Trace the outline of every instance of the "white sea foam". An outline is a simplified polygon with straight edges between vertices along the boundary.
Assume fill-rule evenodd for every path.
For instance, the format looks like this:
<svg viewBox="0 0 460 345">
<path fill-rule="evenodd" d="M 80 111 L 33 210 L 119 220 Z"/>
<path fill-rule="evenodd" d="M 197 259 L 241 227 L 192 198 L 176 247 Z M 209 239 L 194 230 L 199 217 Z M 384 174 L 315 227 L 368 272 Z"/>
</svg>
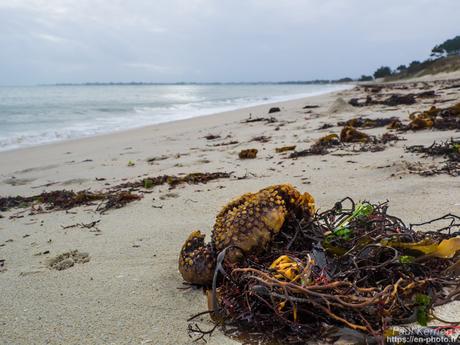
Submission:
<svg viewBox="0 0 460 345">
<path fill-rule="evenodd" d="M 71 139 L 91 136 L 155 124 L 233 110 L 245 107 L 301 98 L 349 88 L 351 86 L 337 85 L 270 85 L 266 85 L 170 86 L 100 86 L 96 87 L 84 86 L 68 87 L 64 86 L 58 87 L 0 88 L 0 151 Z"/>
</svg>

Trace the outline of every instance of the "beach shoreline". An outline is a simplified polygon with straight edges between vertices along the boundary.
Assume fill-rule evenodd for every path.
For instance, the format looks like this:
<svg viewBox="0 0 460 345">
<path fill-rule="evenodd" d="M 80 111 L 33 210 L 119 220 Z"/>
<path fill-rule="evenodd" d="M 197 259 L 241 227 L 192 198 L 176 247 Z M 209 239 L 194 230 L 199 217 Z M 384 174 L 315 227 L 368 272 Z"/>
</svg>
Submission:
<svg viewBox="0 0 460 345">
<path fill-rule="evenodd" d="M 50 128 L 47 136 L 43 133 L 27 130 L 23 135 L 20 129 L 16 134 L 16 138 L 0 137 L 0 152 L 5 152 L 64 142 L 96 137 L 103 135 L 109 135 L 143 128 L 171 122 L 180 121 L 206 116 L 213 116 L 223 113 L 229 113 L 248 108 L 255 108 L 266 105 L 275 104 L 337 92 L 353 87 L 354 83 L 347 84 L 333 84 L 319 85 L 320 90 L 311 90 L 306 93 L 299 93 L 301 90 L 294 89 L 290 90 L 294 94 L 272 95 L 258 99 L 259 97 L 253 96 L 243 101 L 242 97 L 234 99 L 229 98 L 225 101 L 232 103 L 236 103 L 240 102 L 242 104 L 225 105 L 221 104 L 224 100 L 210 100 L 202 99 L 201 102 L 181 103 L 165 103 L 161 106 L 154 107 L 146 106 L 148 110 L 144 118 L 140 119 L 137 117 L 143 112 L 142 103 L 135 105 L 128 105 L 121 102 L 112 110 L 115 112 L 126 106 L 127 113 L 123 116 L 126 128 L 120 128 L 112 123 L 121 120 L 117 117 L 113 118 L 107 118 L 107 127 L 103 129 L 99 128 L 97 129 L 90 126 L 86 129 L 86 133 L 77 131 L 78 135 L 75 138 L 75 133 L 71 135 L 67 132 L 72 132 L 74 129 L 68 125 L 60 128 L 58 123 L 55 129 L 53 124 Z M 88 125 L 88 119 L 83 118 L 73 124 L 76 126 Z M 169 97 L 184 97 L 179 89 L 171 93 Z M 44 112 L 49 111 L 54 108 L 59 109 L 66 104 L 56 103 L 50 109 L 45 108 Z M 166 106 L 174 108 L 178 107 L 180 108 L 165 116 Z M 22 111 L 12 108 L 13 113 L 20 112 L 15 116 L 26 116 L 27 119 L 30 114 L 20 113 Z M 43 115 L 32 113 L 30 117 L 37 117 L 36 124 L 39 124 Z M 100 109 L 100 105 L 91 110 L 93 117 L 98 117 L 97 109 Z M 103 108 L 105 113 L 109 111 L 111 106 L 109 100 L 104 100 L 109 103 Z M 93 90 L 94 94 L 90 92 L 87 94 L 97 98 L 100 90 Z M 70 102 L 67 106 L 70 110 L 74 107 L 78 108 L 81 104 L 73 104 Z M 131 88 L 137 86 L 122 86 L 132 94 Z M 52 132 L 55 139 L 47 138 Z M 80 89 L 92 86 L 76 86 Z M 150 90 L 153 92 L 157 92 L 161 94 L 161 90 Z M 280 89 L 279 94 L 287 91 L 284 89 Z M 7 141 L 11 141 L 8 146 L 3 146 Z M 8 105 L 4 110 L 6 115 L 8 112 Z M 189 98 L 198 97 L 202 96 L 193 96 L 193 91 Z M 264 86 L 272 86 L 272 84 L 261 84 Z M 209 103 L 213 103 L 213 107 L 209 108 Z M 220 97 L 225 97 L 225 91 Z M 88 109 L 79 109 L 80 112 Z M 71 111 L 67 116 L 72 116 Z M 315 87 L 318 85 L 306 85 Z M 34 94 L 34 98 L 40 96 Z M 31 103 L 31 107 L 37 106 Z M 203 87 L 208 85 L 197 85 Z M 256 93 L 257 89 L 251 91 Z M 294 84 L 288 86 L 298 86 Z M 110 88 L 115 86 L 105 86 Z M 232 91 L 228 91 L 230 96 Z M 138 97 L 148 97 L 148 95 Z M 100 102 L 105 101 L 101 98 Z M 13 144 L 14 140 L 18 143 Z M 77 100 L 80 97 L 75 96 Z M 31 142 L 36 141 L 33 145 Z M 143 102 L 147 102 L 146 98 Z M 22 131 L 26 131 L 23 127 Z"/>
<path fill-rule="evenodd" d="M 347 103 L 352 97 L 365 98 L 369 93 L 364 86 L 326 94 L 282 102 L 278 102 L 91 137 L 0 152 L 0 196 L 36 195 L 44 191 L 63 190 L 80 190 L 101 191 L 117 185 L 147 177 L 165 175 L 181 176 L 196 172 L 230 172 L 232 177 L 195 185 L 184 184 L 172 189 L 163 184 L 150 190 L 139 200 L 101 215 L 96 209 L 97 205 L 80 207 L 67 211 L 15 209 L 0 213 L 0 259 L 4 260 L 6 270 L 0 273 L 1 302 L 0 339 L 8 344 L 193 344 L 187 333 L 188 317 L 207 309 L 206 297 L 200 289 L 182 289 L 182 280 L 177 268 L 178 252 L 191 230 L 199 229 L 210 235 L 215 216 L 221 207 L 234 197 L 274 184 L 289 183 L 313 195 L 320 210 L 328 208 L 344 197 L 375 202 L 389 200 L 389 212 L 409 223 L 421 222 L 449 213 L 460 214 L 460 201 L 455 190 L 460 187 L 458 178 L 446 174 L 424 177 L 408 167 L 420 164 L 428 168 L 442 160 L 424 158 L 403 149 L 411 145 L 430 145 L 433 141 L 459 137 L 458 131 L 421 130 L 397 133 L 406 140 L 389 143 L 380 151 L 340 151 L 330 154 L 290 159 L 289 153 L 279 154 L 275 149 L 295 144 L 297 151 L 308 149 L 318 138 L 331 133 L 339 134 L 341 129 L 336 123 L 358 116 L 370 118 L 389 118 L 395 115 L 407 124 L 411 112 L 427 110 L 435 100 L 440 107 L 452 105 L 460 99 L 460 89 L 445 90 L 434 78 L 415 84 L 405 80 L 408 89 L 389 89 L 381 95 L 435 90 L 436 98 L 418 99 L 413 105 L 353 107 Z M 90 260 L 61 271 L 49 268 L 50 259 L 71 250 L 88 253 Z M 458 320 L 460 304 L 456 302 L 438 309 L 437 314 L 448 320 Z M 209 340 L 209 344 L 238 344 L 218 331 Z M 241 149 L 258 149 L 257 159 L 241 160 L 237 156 Z M 386 127 L 363 129 L 368 134 L 378 137 L 387 131 Z M 213 326 L 205 314 L 198 321 L 205 329 Z M 277 121 L 244 122 L 250 117 L 273 118 Z M 96 229 L 74 226 L 96 222 Z M 280 107 L 280 112 L 269 114 L 269 108 Z M 206 139 L 209 134 L 217 138 Z"/>
</svg>

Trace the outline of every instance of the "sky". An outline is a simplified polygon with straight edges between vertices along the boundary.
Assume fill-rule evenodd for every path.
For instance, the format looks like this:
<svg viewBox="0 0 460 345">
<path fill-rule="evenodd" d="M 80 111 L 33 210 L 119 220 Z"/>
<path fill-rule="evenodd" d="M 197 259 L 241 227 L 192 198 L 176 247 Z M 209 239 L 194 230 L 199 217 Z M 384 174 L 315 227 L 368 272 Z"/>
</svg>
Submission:
<svg viewBox="0 0 460 345">
<path fill-rule="evenodd" d="M 0 85 L 40 84 L 44 83 L 119 82 L 139 81 L 148 82 L 176 82 L 180 81 L 203 82 L 273 81 L 331 79 L 372 74 L 380 65 L 388 65 L 394 68 L 401 64 L 428 58 L 433 46 L 459 34 L 460 0 L 129 0 L 0 0 Z"/>
</svg>

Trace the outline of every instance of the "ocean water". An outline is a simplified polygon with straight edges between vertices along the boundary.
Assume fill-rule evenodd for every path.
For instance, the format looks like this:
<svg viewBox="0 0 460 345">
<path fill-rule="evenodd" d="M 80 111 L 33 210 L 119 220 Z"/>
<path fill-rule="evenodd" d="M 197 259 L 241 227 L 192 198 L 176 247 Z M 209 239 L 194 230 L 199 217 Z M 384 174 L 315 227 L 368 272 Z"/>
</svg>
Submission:
<svg viewBox="0 0 460 345">
<path fill-rule="evenodd" d="M 223 84 L 221 85 L 118 85 L 46 86 L 0 87 L 0 151 L 70 139 L 79 138 L 177 120 L 210 114 L 249 106 L 299 98 L 348 88 L 343 85 L 296 85 L 264 84 Z"/>
</svg>

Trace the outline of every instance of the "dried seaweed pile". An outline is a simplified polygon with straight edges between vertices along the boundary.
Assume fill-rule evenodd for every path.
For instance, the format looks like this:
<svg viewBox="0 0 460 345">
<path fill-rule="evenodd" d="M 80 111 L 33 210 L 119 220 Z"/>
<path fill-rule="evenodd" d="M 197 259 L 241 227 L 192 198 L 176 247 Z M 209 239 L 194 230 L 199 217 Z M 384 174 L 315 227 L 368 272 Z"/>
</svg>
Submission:
<svg viewBox="0 0 460 345">
<path fill-rule="evenodd" d="M 0 211 L 7 211 L 14 208 L 23 208 L 32 206 L 36 206 L 35 212 L 43 211 L 42 205 L 45 211 L 58 210 L 68 210 L 75 207 L 92 205 L 96 202 L 100 202 L 96 210 L 103 213 L 110 209 L 116 208 L 120 208 L 131 202 L 142 199 L 142 195 L 131 192 L 140 188 L 149 189 L 160 185 L 167 184 L 172 188 L 184 183 L 193 184 L 206 183 L 213 180 L 223 178 L 229 178 L 232 173 L 220 172 L 213 173 L 191 173 L 183 176 L 165 175 L 142 179 L 134 182 L 128 182 L 116 185 L 107 190 L 94 192 L 84 190 L 76 192 L 67 190 L 58 190 L 27 197 L 22 196 L 8 197 L 0 197 Z"/>
<path fill-rule="evenodd" d="M 81 206 L 93 205 L 96 201 L 100 202 L 98 209 L 101 213 L 113 208 L 120 208 L 133 201 L 141 199 L 143 196 L 124 191 L 118 191 L 92 192 L 85 190 L 76 192 L 65 190 L 57 190 L 59 191 L 45 192 L 34 196 L 26 197 L 21 196 L 9 197 L 0 197 L 0 211 L 6 211 L 15 208 L 23 208 L 32 206 L 36 206 L 35 212 L 46 211 L 57 210 L 67 210 Z"/>
<path fill-rule="evenodd" d="M 423 112 L 411 114 L 410 118 L 411 122 L 406 126 L 401 127 L 402 130 L 418 130 L 430 128 L 433 128 L 441 130 L 451 130 L 460 129 L 460 102 L 454 105 L 446 108 L 438 108 L 433 105 L 430 109 Z"/>
<path fill-rule="evenodd" d="M 355 203 L 347 197 L 330 209 L 309 220 L 294 224 L 287 224 L 276 238 L 269 252 L 261 256 L 246 256 L 238 265 L 225 262 L 225 250 L 219 254 L 212 297 L 215 307 L 214 319 L 222 325 L 225 333 L 236 337 L 245 334 L 260 341 L 271 341 L 284 344 L 299 344 L 315 338 L 332 341 L 345 331 L 358 337 L 376 340 L 383 344 L 382 335 L 389 326 L 416 321 L 423 325 L 432 315 L 432 307 L 460 298 L 460 287 L 458 278 L 460 241 L 460 218 L 450 214 L 423 224 L 407 226 L 399 219 L 387 213 L 388 204 Z M 190 332 L 206 334 L 194 325 L 189 325 Z M 416 231 L 421 226 L 429 226 L 431 230 L 426 232 Z"/>
<path fill-rule="evenodd" d="M 320 138 L 309 148 L 304 150 L 292 152 L 289 156 L 289 158 L 296 158 L 315 155 L 324 155 L 329 153 L 333 150 L 343 149 L 347 149 L 353 152 L 364 152 L 369 151 L 373 152 L 382 151 L 385 149 L 385 144 L 395 141 L 403 140 L 403 139 L 394 134 L 386 133 L 379 137 L 371 136 L 363 132 L 359 131 L 355 128 L 351 126 L 346 126 L 341 130 L 340 137 L 336 134 L 330 134 Z M 346 144 L 359 144 L 359 146 L 348 145 Z"/>
<path fill-rule="evenodd" d="M 426 176 L 430 176 L 443 173 L 446 173 L 452 176 L 460 176 L 460 139 L 453 139 L 443 142 L 435 142 L 431 145 L 426 147 L 422 145 L 415 145 L 407 147 L 406 151 L 421 154 L 425 156 L 438 157 L 442 157 L 446 159 L 438 168 L 420 172 L 421 175 Z"/>
<path fill-rule="evenodd" d="M 338 126 L 351 126 L 357 128 L 373 128 L 389 126 L 399 121 L 399 117 L 380 118 L 372 119 L 361 117 L 357 117 L 351 119 L 347 121 L 337 122 Z"/>
<path fill-rule="evenodd" d="M 210 173 L 193 173 L 187 174 L 183 176 L 169 175 L 161 175 L 153 177 L 148 177 L 137 181 L 122 183 L 111 188 L 114 189 L 120 189 L 129 188 L 133 189 L 138 188 L 147 188 L 147 189 L 166 184 L 173 188 L 181 184 L 205 184 L 209 182 L 217 179 L 226 178 L 230 178 L 232 174 L 225 172 L 214 172 Z"/>
</svg>

